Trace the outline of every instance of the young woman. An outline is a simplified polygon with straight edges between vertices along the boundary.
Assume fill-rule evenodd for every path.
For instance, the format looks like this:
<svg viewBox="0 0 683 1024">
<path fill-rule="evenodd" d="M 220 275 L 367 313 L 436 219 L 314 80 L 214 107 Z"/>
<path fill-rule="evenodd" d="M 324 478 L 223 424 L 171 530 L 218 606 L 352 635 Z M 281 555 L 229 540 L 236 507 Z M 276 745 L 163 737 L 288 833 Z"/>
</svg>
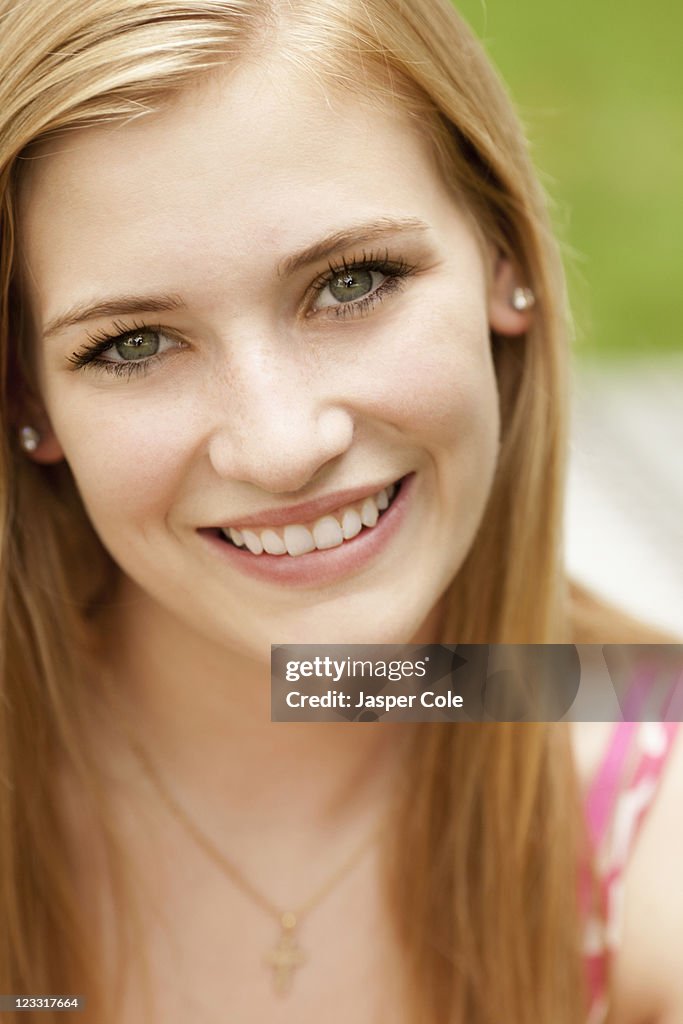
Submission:
<svg viewBox="0 0 683 1024">
<path fill-rule="evenodd" d="M 590 851 L 581 791 L 603 758 L 606 737 L 553 725 L 325 727 L 270 724 L 267 702 L 270 643 L 648 641 L 657 638 L 567 584 L 561 554 L 568 358 L 562 272 L 521 133 L 500 84 L 466 28 L 446 2 L 203 0 L 0 0 L 3 417 L 0 990 L 22 996 L 86 995 L 85 1019 L 99 1022 L 186 1021 L 530 1022 L 602 1020 L 608 1008 L 607 948 L 623 938 L 612 1003 L 618 1024 L 667 1024 L 683 1012 L 678 972 L 663 954 L 682 907 L 672 893 L 683 837 L 666 819 L 681 794 L 682 756 L 669 727 L 634 762 L 652 782 L 637 808 L 644 810 L 668 756 L 669 769 L 635 860 L 596 865 L 626 884 L 626 908 L 651 902 L 646 924 L 627 911 L 625 929 L 585 873 Z M 619 792 L 587 822 L 598 839 Z"/>
</svg>

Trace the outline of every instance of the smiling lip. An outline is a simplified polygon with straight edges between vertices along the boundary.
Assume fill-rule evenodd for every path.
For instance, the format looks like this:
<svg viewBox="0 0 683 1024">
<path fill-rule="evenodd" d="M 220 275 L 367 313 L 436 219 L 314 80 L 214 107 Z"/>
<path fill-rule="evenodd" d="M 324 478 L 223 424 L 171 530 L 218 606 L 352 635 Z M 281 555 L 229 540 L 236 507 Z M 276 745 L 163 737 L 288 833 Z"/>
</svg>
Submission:
<svg viewBox="0 0 683 1024">
<path fill-rule="evenodd" d="M 402 479 L 398 492 L 388 509 L 380 517 L 375 527 L 363 531 L 354 538 L 334 548 L 313 551 L 296 557 L 262 554 L 257 556 L 222 539 L 217 529 L 203 529 L 197 530 L 219 557 L 226 559 L 228 565 L 251 577 L 264 581 L 289 586 L 313 587 L 330 584 L 363 568 L 390 543 L 404 522 L 409 508 L 416 473 L 412 473 Z M 343 495 L 357 492 L 337 492 Z"/>
<path fill-rule="evenodd" d="M 344 506 L 349 505 L 376 494 L 394 481 L 387 482 L 338 491 L 317 499 L 284 508 L 280 507 L 249 516 L 237 518 L 227 523 L 217 524 L 217 528 L 229 528 L 242 529 L 275 527 L 305 523 L 321 517 L 327 513 L 335 511 Z"/>
</svg>

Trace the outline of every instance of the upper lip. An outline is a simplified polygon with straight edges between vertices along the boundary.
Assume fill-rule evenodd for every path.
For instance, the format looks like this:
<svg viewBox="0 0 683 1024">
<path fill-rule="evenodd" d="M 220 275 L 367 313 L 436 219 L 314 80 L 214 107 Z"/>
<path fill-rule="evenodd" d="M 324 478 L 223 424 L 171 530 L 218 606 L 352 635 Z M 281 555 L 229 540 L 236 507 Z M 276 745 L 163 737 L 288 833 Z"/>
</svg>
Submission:
<svg viewBox="0 0 683 1024">
<path fill-rule="evenodd" d="M 295 505 L 270 509 L 248 516 L 236 518 L 227 523 L 220 524 L 220 528 L 247 528 L 252 527 L 261 528 L 271 526 L 283 526 L 303 523 L 318 518 L 343 506 L 348 505 L 373 495 L 397 482 L 397 477 L 387 482 L 340 490 L 322 497 Z"/>
</svg>

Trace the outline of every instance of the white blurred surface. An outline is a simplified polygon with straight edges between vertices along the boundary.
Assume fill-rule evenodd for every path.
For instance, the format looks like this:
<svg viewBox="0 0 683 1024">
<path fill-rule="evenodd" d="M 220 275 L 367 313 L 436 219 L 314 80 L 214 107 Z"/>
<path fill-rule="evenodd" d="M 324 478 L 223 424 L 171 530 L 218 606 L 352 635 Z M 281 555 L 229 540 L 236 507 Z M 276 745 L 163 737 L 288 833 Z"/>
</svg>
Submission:
<svg viewBox="0 0 683 1024">
<path fill-rule="evenodd" d="M 566 558 L 570 574 L 645 621 L 668 629 L 683 640 L 683 354 L 625 364 L 578 364 L 575 373 L 569 472 L 566 508 Z"/>
</svg>

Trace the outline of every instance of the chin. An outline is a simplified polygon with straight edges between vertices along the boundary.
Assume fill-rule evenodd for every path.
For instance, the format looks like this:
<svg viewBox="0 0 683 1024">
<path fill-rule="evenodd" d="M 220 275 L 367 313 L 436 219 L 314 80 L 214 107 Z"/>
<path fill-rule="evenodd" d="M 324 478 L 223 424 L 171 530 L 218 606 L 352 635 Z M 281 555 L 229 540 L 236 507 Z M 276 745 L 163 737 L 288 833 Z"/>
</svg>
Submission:
<svg viewBox="0 0 683 1024">
<path fill-rule="evenodd" d="M 423 613 L 406 614 L 406 609 L 396 609 L 393 615 L 386 610 L 380 619 L 370 610 L 359 610 L 355 613 L 349 608 L 348 613 L 325 615 L 316 614 L 317 609 L 311 609 L 311 614 L 299 613 L 296 622 L 281 622 L 277 625 L 272 624 L 263 640 L 264 645 L 276 644 L 280 645 L 371 644 L 400 644 L 436 642 L 426 628 L 426 621 L 430 618 Z M 262 623 L 260 633 L 266 624 Z"/>
</svg>

